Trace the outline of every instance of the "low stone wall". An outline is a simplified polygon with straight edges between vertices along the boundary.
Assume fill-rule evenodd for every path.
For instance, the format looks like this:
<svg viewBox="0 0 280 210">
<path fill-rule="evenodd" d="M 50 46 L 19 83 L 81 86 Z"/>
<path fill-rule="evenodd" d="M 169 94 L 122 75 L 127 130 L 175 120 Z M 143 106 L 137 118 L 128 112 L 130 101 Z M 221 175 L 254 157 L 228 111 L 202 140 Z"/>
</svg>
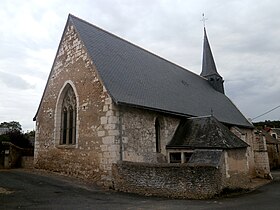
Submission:
<svg viewBox="0 0 280 210">
<path fill-rule="evenodd" d="M 20 161 L 22 149 L 13 144 L 9 142 L 2 142 L 2 144 L 4 147 L 5 154 L 4 159 L 4 168 L 16 168 L 20 167 L 21 161 Z"/>
<path fill-rule="evenodd" d="M 34 157 L 32 156 L 22 156 L 21 159 L 21 167 L 24 168 L 30 169 L 34 168 Z"/>
<path fill-rule="evenodd" d="M 1 168 L 16 168 L 25 167 L 32 168 L 33 166 L 33 159 L 34 149 L 25 148 L 21 148 L 9 142 L 2 142 L 2 148 L 3 152 L 2 153 L 1 152 L 2 156 L 0 159 L 1 163 L 0 161 Z"/>
<path fill-rule="evenodd" d="M 203 199 L 210 198 L 218 194 L 222 191 L 222 184 L 221 186 L 222 174 L 218 168 L 208 166 L 192 167 L 185 164 L 153 164 L 129 162 L 118 162 L 117 164 L 113 164 L 113 177 L 115 189 L 119 191 L 136 193 L 149 196 L 149 195 L 176 198 Z"/>
</svg>

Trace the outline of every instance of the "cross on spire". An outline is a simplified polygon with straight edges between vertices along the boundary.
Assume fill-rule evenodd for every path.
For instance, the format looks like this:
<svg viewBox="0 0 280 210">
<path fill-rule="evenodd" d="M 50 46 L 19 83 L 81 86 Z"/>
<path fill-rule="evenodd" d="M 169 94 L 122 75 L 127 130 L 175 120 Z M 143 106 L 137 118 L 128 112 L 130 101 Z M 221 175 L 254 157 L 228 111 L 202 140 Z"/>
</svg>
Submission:
<svg viewBox="0 0 280 210">
<path fill-rule="evenodd" d="M 203 12 L 202 14 L 202 18 L 203 19 L 199 20 L 203 22 L 203 25 L 205 28 L 205 24 L 208 19 L 209 18 L 205 18 L 205 14 Z"/>
</svg>

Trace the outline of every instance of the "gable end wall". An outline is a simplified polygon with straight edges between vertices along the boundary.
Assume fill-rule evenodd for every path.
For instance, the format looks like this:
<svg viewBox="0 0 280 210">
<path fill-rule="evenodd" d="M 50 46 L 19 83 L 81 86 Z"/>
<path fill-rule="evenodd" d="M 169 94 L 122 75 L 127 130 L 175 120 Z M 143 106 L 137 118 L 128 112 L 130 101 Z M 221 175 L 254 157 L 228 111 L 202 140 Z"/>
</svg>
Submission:
<svg viewBox="0 0 280 210">
<path fill-rule="evenodd" d="M 113 103 L 111 98 L 108 94 L 106 89 L 99 80 L 96 69 L 88 55 L 87 52 L 73 26 L 69 25 L 66 29 L 59 47 L 58 53 L 53 66 L 36 120 L 35 164 L 36 167 L 48 170 L 55 171 L 95 181 L 110 182 L 111 172 L 111 165 L 119 159 L 119 124 L 118 109 Z M 67 146 L 59 144 L 60 132 L 58 120 L 61 115 L 61 110 L 57 106 L 57 102 L 60 94 L 67 83 L 72 86 L 76 95 L 77 103 L 77 114 L 76 145 Z"/>
</svg>

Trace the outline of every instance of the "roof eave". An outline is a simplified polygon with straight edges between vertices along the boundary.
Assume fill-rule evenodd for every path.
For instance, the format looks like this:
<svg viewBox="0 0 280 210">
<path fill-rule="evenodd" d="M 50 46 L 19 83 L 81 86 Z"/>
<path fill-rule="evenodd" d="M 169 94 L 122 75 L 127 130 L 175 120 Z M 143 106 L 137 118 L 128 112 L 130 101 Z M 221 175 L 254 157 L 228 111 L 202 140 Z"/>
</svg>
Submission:
<svg viewBox="0 0 280 210">
<path fill-rule="evenodd" d="M 135 108 L 144 109 L 146 110 L 160 112 L 166 114 L 175 115 L 179 117 L 194 117 L 196 116 L 180 113 L 172 111 L 165 110 L 151 107 L 144 106 L 130 103 L 118 101 L 114 101 L 116 104 L 117 105 L 130 107 Z"/>
<path fill-rule="evenodd" d="M 131 103 L 126 102 L 118 101 L 115 99 L 110 95 L 115 103 L 116 103 L 116 105 L 126 106 L 136 108 L 148 110 L 153 111 L 160 112 L 166 114 L 175 115 L 179 117 L 184 117 L 188 118 L 193 117 L 202 117 L 200 116 L 195 116 L 190 114 L 186 114 L 177 112 L 171 111 L 160 109 L 155 108 L 151 107 L 143 106 Z M 232 123 L 220 121 L 221 123 L 232 126 L 238 126 L 250 129 L 256 128 L 252 125 L 251 127 L 249 124 L 250 124 L 248 121 L 248 125 L 234 124 Z"/>
<path fill-rule="evenodd" d="M 244 144 L 244 146 L 234 147 L 215 147 L 207 146 L 209 147 L 201 146 L 192 146 L 178 145 L 174 146 L 170 145 L 166 145 L 166 149 L 193 149 L 191 150 L 198 149 L 220 149 L 224 150 L 233 149 L 239 149 L 246 148 L 250 145 L 245 146 Z"/>
</svg>

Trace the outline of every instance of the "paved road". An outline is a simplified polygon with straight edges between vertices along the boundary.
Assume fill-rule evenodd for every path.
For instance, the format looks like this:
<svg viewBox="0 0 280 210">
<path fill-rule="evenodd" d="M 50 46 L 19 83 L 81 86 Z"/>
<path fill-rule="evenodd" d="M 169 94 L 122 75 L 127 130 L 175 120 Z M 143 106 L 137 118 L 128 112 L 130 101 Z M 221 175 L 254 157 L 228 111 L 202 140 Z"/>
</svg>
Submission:
<svg viewBox="0 0 280 210">
<path fill-rule="evenodd" d="M 62 176 L 52 174 L 35 172 L 17 169 L 19 170 L 0 170 L 0 209 L 89 209 L 111 209 L 115 210 L 122 209 L 161 209 L 165 210 L 170 209 L 240 209 L 267 209 L 280 209 L 280 181 L 275 181 L 258 189 L 253 192 L 234 197 L 200 201 L 196 200 L 172 200 L 163 198 L 147 197 L 110 191 L 104 191 L 92 185 L 87 184 Z"/>
</svg>

